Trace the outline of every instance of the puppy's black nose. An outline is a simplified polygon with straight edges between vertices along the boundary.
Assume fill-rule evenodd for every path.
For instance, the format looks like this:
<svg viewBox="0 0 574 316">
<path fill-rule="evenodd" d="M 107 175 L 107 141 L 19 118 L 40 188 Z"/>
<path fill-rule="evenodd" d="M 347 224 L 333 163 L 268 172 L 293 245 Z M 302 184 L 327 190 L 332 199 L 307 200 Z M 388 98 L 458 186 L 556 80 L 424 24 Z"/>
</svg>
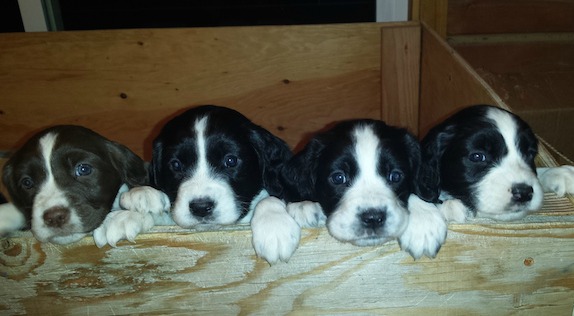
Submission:
<svg viewBox="0 0 574 316">
<path fill-rule="evenodd" d="M 520 184 L 514 184 L 511 189 L 512 199 L 515 202 L 522 203 L 527 202 L 531 200 L 533 196 L 533 188 L 529 185 L 522 183 L 518 183 Z"/>
<path fill-rule="evenodd" d="M 54 207 L 45 211 L 43 215 L 43 219 L 46 225 L 50 227 L 57 228 L 61 227 L 68 222 L 70 217 L 70 213 L 67 208 L 59 207 Z"/>
<path fill-rule="evenodd" d="M 369 209 L 360 214 L 360 218 L 364 226 L 368 228 L 377 228 L 384 225 L 386 218 L 386 214 L 383 210 L 375 209 Z"/>
<path fill-rule="evenodd" d="M 192 200 L 189 204 L 189 208 L 191 213 L 195 216 L 200 217 L 205 217 L 211 215 L 214 207 L 216 203 L 212 200 L 207 198 L 200 198 L 198 199 Z"/>
</svg>

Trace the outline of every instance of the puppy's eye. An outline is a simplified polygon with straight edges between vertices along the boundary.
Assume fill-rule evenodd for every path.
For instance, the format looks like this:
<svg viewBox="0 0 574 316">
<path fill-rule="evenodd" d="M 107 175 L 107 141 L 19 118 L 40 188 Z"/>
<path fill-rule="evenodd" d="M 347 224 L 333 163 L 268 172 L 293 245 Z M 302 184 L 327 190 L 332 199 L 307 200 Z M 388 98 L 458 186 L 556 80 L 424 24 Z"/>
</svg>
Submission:
<svg viewBox="0 0 574 316">
<path fill-rule="evenodd" d="M 335 172 L 331 174 L 330 179 L 331 182 L 336 185 L 339 185 L 347 183 L 347 178 L 343 172 Z"/>
<path fill-rule="evenodd" d="M 169 165 L 172 171 L 175 172 L 180 172 L 183 170 L 183 166 L 181 162 L 177 159 L 172 159 L 169 163 Z"/>
<path fill-rule="evenodd" d="M 393 183 L 396 183 L 401 181 L 403 177 L 402 173 L 398 171 L 393 171 L 389 173 L 388 180 Z"/>
<path fill-rule="evenodd" d="M 485 155 L 481 153 L 473 153 L 469 155 L 469 160 L 473 162 L 482 162 L 486 161 L 486 155 Z"/>
<path fill-rule="evenodd" d="M 85 164 L 81 163 L 76 166 L 75 175 L 79 177 L 80 176 L 86 176 L 91 174 L 92 172 L 92 166 L 88 164 Z"/>
<path fill-rule="evenodd" d="M 34 186 L 34 181 L 29 177 L 24 177 L 20 182 L 21 187 L 27 190 L 32 189 Z"/>
<path fill-rule="evenodd" d="M 226 167 L 231 168 L 236 167 L 238 164 L 238 157 L 233 155 L 226 155 L 224 159 L 224 163 Z"/>
</svg>

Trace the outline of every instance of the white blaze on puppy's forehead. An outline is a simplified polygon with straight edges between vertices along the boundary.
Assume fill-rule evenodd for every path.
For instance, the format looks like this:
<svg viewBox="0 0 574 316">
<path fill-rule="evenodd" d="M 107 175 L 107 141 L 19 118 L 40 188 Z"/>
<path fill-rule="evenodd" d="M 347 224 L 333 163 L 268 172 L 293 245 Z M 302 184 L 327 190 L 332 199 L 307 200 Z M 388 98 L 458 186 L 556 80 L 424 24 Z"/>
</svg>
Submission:
<svg viewBox="0 0 574 316">
<path fill-rule="evenodd" d="M 48 133 L 40 138 L 39 142 L 40 152 L 43 158 L 46 172 L 46 178 L 39 188 L 38 194 L 35 197 L 33 202 L 32 221 L 32 231 L 39 240 L 46 241 L 53 235 L 50 228 L 46 226 L 43 218 L 44 212 L 49 209 L 55 207 L 69 207 L 69 203 L 63 192 L 58 186 L 55 180 L 51 164 L 52 154 L 54 150 L 57 137 L 57 133 Z M 75 214 L 71 214 L 71 220 L 69 221 L 79 222 L 79 220 Z"/>
<path fill-rule="evenodd" d="M 202 171 L 207 173 L 208 165 L 206 151 L 206 147 L 205 132 L 207 127 L 208 121 L 208 117 L 203 117 L 196 120 L 194 127 L 196 134 L 196 141 L 198 153 L 197 152 L 198 161 L 197 168 L 197 172 Z"/>
<path fill-rule="evenodd" d="M 355 142 L 355 153 L 360 174 L 364 176 L 369 175 L 364 171 L 374 171 L 370 174 L 376 174 L 378 162 L 379 139 L 374 133 L 371 126 L 359 126 L 354 130 L 353 135 Z"/>
<path fill-rule="evenodd" d="M 57 133 L 49 133 L 41 137 L 39 141 L 40 151 L 43 158 L 46 172 L 46 178 L 40 188 L 35 198 L 33 207 L 34 217 L 37 215 L 42 219 L 42 214 L 36 214 L 39 212 L 43 212 L 50 207 L 59 206 L 68 206 L 68 203 L 61 190 L 59 189 L 54 176 L 51 164 L 52 157 L 57 137 Z"/>
<path fill-rule="evenodd" d="M 56 140 L 58 134 L 51 132 L 41 137 L 39 141 L 39 145 L 41 154 L 44 159 L 44 161 L 48 179 L 53 179 L 52 170 L 50 160 L 51 162 L 51 156 Z"/>
<path fill-rule="evenodd" d="M 504 139 L 507 148 L 509 152 L 509 156 L 518 154 L 517 149 L 517 133 L 518 128 L 515 119 L 508 113 L 502 110 L 498 109 L 489 109 L 487 116 L 490 119 L 494 122 Z"/>
</svg>

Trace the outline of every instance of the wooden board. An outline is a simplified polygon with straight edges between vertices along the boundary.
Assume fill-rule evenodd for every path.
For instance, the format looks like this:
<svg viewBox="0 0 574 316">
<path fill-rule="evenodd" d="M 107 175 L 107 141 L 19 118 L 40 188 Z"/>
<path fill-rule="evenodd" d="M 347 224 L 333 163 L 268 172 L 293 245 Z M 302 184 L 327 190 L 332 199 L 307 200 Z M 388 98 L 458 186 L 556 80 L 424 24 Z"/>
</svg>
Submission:
<svg viewBox="0 0 574 316">
<path fill-rule="evenodd" d="M 136 30 L 11 34 L 0 34 L 0 150 L 14 149 L 34 131 L 46 126 L 65 123 L 85 125 L 108 137 L 127 145 L 137 153 L 149 160 L 151 141 L 165 121 L 179 111 L 192 105 L 216 103 L 236 108 L 294 146 L 310 132 L 324 127 L 327 123 L 345 118 L 362 117 L 380 118 L 380 24 L 365 24 L 306 26 Z"/>
<path fill-rule="evenodd" d="M 562 216 L 563 222 L 551 222 L 533 215 L 522 223 L 503 224 L 485 221 L 472 224 L 451 226 L 447 242 L 436 259 L 423 259 L 415 261 L 391 242 L 380 247 L 357 247 L 336 242 L 323 228 L 304 230 L 301 246 L 289 262 L 271 266 L 255 256 L 251 246 L 251 232 L 242 227 L 222 232 L 192 232 L 169 228 L 140 236 L 134 245 L 123 241 L 119 247 L 98 249 L 90 237 L 70 246 L 41 244 L 26 236 L 2 241 L 0 256 L 0 311 L 6 314 L 85 315 L 122 314 L 207 314 L 232 315 L 300 313 L 307 314 L 371 314 L 376 313 L 405 315 L 420 314 L 452 314 L 461 315 L 530 314 L 571 315 L 574 299 L 574 217 Z"/>
<path fill-rule="evenodd" d="M 381 102 L 382 118 L 387 124 L 406 127 L 418 136 L 419 109 L 420 69 L 420 61 L 421 51 L 420 44 L 421 30 L 420 25 L 416 24 L 408 26 L 386 27 L 381 29 Z"/>
<path fill-rule="evenodd" d="M 423 22 L 436 32 L 442 38 L 446 38 L 447 32 L 447 20 L 449 1 L 447 0 L 411 0 L 411 15 L 413 20 Z"/>
<path fill-rule="evenodd" d="M 574 132 L 574 127 L 571 123 L 574 119 L 574 92 L 571 87 L 574 80 L 574 33 L 549 34 L 544 33 L 534 35 L 466 36 L 459 36 L 451 38 L 449 42 L 513 110 L 527 121 L 537 133 L 563 154 L 570 159 L 574 159 L 574 148 L 571 141 L 571 136 Z"/>
<path fill-rule="evenodd" d="M 420 136 L 425 135 L 431 127 L 440 122 L 460 108 L 475 104 L 490 104 L 508 108 L 507 106 L 475 71 L 450 46 L 440 39 L 439 35 L 426 26 L 422 31 L 421 83 L 420 102 Z"/>
<path fill-rule="evenodd" d="M 569 0 L 457 0 L 448 0 L 448 35 L 508 33 L 564 32 L 574 32 L 574 1 Z"/>
</svg>

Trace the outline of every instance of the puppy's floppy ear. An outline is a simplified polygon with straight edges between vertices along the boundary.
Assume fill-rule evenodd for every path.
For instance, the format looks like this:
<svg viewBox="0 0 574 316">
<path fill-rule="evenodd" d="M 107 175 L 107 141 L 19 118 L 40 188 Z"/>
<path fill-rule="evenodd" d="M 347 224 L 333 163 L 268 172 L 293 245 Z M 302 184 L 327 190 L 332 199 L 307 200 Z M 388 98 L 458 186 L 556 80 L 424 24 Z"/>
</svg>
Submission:
<svg viewBox="0 0 574 316">
<path fill-rule="evenodd" d="M 3 167 L 2 172 L 2 182 L 7 190 L 7 191 L 12 202 L 17 208 L 22 209 L 25 203 L 23 203 L 26 198 L 19 194 L 17 188 L 19 179 L 16 179 L 17 175 L 14 174 L 13 160 L 9 159 Z"/>
<path fill-rule="evenodd" d="M 265 129 L 254 124 L 251 129 L 250 141 L 258 156 L 263 178 L 263 186 L 268 192 L 272 196 L 282 197 L 283 193 L 282 187 L 278 179 L 279 175 L 279 171 L 282 166 L 292 155 L 288 145 L 282 140 Z"/>
<path fill-rule="evenodd" d="M 25 201 L 26 197 L 19 193 L 16 187 L 18 185 L 18 181 L 15 177 L 13 168 L 12 159 L 9 159 L 4 166 L 2 170 L 2 181 L 4 185 L 7 190 L 12 203 L 18 210 L 24 214 L 25 220 L 25 224 L 24 229 L 29 229 L 31 226 L 32 209 L 31 204 L 27 205 Z M 8 202 L 5 198 L 1 203 L 6 203 Z"/>
<path fill-rule="evenodd" d="M 131 187 L 138 186 L 147 185 L 149 182 L 146 168 L 143 160 L 124 145 L 111 141 L 107 141 L 106 144 L 107 152 L 111 162 L 114 167 L 120 175 L 124 183 Z"/>
<path fill-rule="evenodd" d="M 431 129 L 421 142 L 421 167 L 418 174 L 418 189 L 420 193 L 419 197 L 428 202 L 438 202 L 441 189 L 441 159 L 446 149 L 450 144 L 455 135 L 456 126 L 449 123 L 442 123 Z"/>
<path fill-rule="evenodd" d="M 420 180 L 421 174 L 423 168 L 421 156 L 421 149 L 419 141 L 410 133 L 406 132 L 404 136 L 403 141 L 408 151 L 408 156 L 409 166 L 412 172 L 413 176 L 411 180 L 411 187 L 413 192 L 422 199 L 428 201 L 435 200 L 435 190 L 428 191 L 426 186 L 422 185 Z"/>
<path fill-rule="evenodd" d="M 12 179 L 12 166 L 9 160 L 3 167 L 2 170 L 2 183 L 11 195 L 14 190 L 14 182 Z"/>
<path fill-rule="evenodd" d="M 156 139 L 153 143 L 152 155 L 152 159 L 148 166 L 148 172 L 150 185 L 158 189 L 159 174 L 162 162 L 162 154 L 163 144 L 160 139 Z"/>
<path fill-rule="evenodd" d="M 325 147 L 324 142 L 317 137 L 313 137 L 310 141 L 301 151 L 293 156 L 284 166 L 281 171 L 281 182 L 283 186 L 287 202 L 293 202 L 309 200 L 314 202 L 316 199 L 315 185 L 317 180 L 317 173 L 319 157 Z"/>
</svg>

